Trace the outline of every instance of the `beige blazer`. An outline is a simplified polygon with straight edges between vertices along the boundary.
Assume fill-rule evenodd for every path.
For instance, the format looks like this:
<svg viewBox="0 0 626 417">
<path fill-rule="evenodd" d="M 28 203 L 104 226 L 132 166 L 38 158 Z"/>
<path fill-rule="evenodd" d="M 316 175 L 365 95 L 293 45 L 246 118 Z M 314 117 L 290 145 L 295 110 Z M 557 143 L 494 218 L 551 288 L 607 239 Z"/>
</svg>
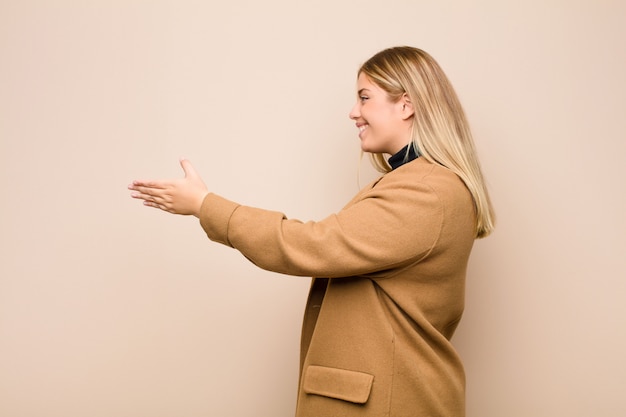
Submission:
<svg viewBox="0 0 626 417">
<path fill-rule="evenodd" d="M 302 331 L 300 379 L 296 417 L 361 417 L 464 416 L 464 371 L 458 356 L 449 341 L 461 317 L 464 306 L 464 286 L 467 262 L 474 240 L 476 223 L 475 212 L 470 194 L 460 179 L 449 170 L 419 158 L 386 174 L 363 189 L 339 212 L 315 223 L 287 219 L 282 213 L 243 206 L 213 194 L 207 195 L 201 209 L 200 222 L 210 239 L 233 247 L 259 267 L 284 274 L 314 277 L 306 308 Z"/>
</svg>

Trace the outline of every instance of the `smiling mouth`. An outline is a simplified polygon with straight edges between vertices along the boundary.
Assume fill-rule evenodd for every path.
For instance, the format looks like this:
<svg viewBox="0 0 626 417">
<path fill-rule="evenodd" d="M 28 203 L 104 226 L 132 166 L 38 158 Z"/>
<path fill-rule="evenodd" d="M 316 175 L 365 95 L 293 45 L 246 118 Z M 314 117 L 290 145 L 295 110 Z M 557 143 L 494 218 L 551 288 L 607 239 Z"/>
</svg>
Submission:
<svg viewBox="0 0 626 417">
<path fill-rule="evenodd" d="M 366 130 L 366 128 L 370 125 L 366 124 L 359 124 L 361 125 L 357 125 L 358 131 L 359 129 L 359 134 L 363 133 L 364 130 Z"/>
</svg>

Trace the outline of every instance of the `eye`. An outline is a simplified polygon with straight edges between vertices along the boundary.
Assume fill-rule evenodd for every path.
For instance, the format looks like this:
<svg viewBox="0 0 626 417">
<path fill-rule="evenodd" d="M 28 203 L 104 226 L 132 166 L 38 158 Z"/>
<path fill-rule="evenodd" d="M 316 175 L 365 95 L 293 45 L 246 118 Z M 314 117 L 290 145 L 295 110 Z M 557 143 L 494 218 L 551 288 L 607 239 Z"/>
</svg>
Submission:
<svg viewBox="0 0 626 417">
<path fill-rule="evenodd" d="M 362 96 L 364 95 L 360 96 L 359 97 L 359 101 L 360 99 L 361 103 L 363 103 L 370 98 L 367 96 Z"/>
</svg>

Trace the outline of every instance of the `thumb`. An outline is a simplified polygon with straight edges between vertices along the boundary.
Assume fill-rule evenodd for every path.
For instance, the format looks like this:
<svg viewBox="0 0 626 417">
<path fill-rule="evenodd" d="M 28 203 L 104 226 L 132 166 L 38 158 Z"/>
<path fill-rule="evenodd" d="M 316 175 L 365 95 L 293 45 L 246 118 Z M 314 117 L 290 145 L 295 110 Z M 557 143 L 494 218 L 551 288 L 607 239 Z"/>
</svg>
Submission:
<svg viewBox="0 0 626 417">
<path fill-rule="evenodd" d="M 184 158 L 184 157 L 180 157 L 180 164 L 185 174 L 185 178 L 192 177 L 196 177 L 198 176 L 195 170 L 190 161 Z"/>
</svg>

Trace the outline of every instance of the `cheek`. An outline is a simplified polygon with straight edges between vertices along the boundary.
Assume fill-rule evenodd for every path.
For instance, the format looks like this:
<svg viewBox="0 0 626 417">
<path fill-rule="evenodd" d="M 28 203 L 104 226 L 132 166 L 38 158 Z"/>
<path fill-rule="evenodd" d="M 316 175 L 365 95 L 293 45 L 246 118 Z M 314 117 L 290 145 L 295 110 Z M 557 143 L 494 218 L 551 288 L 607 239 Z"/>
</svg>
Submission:
<svg viewBox="0 0 626 417">
<path fill-rule="evenodd" d="M 389 129 L 390 125 L 390 117 L 386 108 L 378 108 L 371 112 L 369 118 L 368 123 L 378 131 L 385 131 Z"/>
<path fill-rule="evenodd" d="M 368 124 L 373 125 L 379 125 L 381 120 L 381 109 L 379 107 L 370 105 L 367 109 L 363 109 L 362 113 L 363 117 L 367 120 Z"/>
</svg>

